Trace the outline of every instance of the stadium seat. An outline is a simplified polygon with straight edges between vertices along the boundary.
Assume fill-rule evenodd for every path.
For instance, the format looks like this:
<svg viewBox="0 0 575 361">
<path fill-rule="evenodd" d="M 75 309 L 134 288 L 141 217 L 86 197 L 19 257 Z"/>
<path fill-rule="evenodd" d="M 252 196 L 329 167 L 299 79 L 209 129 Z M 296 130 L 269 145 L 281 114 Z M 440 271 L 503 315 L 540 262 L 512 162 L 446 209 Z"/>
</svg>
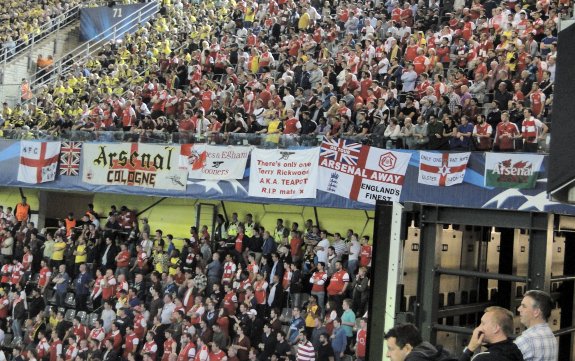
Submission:
<svg viewBox="0 0 575 361">
<path fill-rule="evenodd" d="M 76 314 L 76 310 L 72 309 L 67 309 L 65 314 L 64 319 L 69 322 L 72 322 Z"/>
<path fill-rule="evenodd" d="M 59 307 L 57 310 L 58 312 L 64 314 L 65 316 L 66 310 L 64 307 Z"/>
<path fill-rule="evenodd" d="M 51 305 L 55 306 L 56 304 L 56 296 L 55 292 L 52 292 L 50 296 L 47 297 L 48 301 L 48 304 Z"/>
<path fill-rule="evenodd" d="M 75 316 L 80 318 L 80 322 L 85 325 L 86 325 L 87 318 L 88 320 L 87 313 L 84 311 L 78 311 Z"/>
<path fill-rule="evenodd" d="M 95 322 L 95 321 L 99 319 L 99 314 L 95 313 L 92 313 L 88 315 L 87 320 L 87 324 L 89 327 L 93 327 Z"/>
<path fill-rule="evenodd" d="M 52 309 L 52 306 L 48 305 L 47 305 L 44 310 L 44 315 L 45 317 L 49 317 L 50 313 Z"/>
<path fill-rule="evenodd" d="M 67 307 L 74 308 L 76 307 L 75 294 L 71 292 L 68 292 L 65 299 L 65 304 Z"/>
<path fill-rule="evenodd" d="M 287 335 L 289 331 L 289 325 L 283 325 L 282 327 L 282 331 Z"/>
</svg>

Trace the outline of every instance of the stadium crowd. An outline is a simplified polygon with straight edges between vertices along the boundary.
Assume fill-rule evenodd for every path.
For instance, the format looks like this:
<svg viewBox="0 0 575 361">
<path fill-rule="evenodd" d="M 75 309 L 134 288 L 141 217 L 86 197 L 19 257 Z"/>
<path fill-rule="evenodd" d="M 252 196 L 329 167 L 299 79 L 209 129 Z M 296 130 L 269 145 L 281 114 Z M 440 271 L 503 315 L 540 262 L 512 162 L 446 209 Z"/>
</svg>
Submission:
<svg viewBox="0 0 575 361">
<path fill-rule="evenodd" d="M 351 228 L 343 235 L 322 230 L 309 219 L 303 226 L 278 219 L 274 229 L 264 229 L 247 213 L 242 221 L 235 212 L 227 222 L 221 214 L 217 216 L 213 233 L 205 225 L 200 229 L 193 227 L 180 248 L 166 229 L 151 230 L 146 217 L 137 222 L 135 212 L 125 207 L 112 207 L 106 217 L 100 217 L 91 206 L 77 220 L 71 212 L 54 230 L 39 230 L 29 221 L 30 207 L 24 198 L 16 207 L 0 208 L 0 344 L 13 350 L 12 360 L 93 361 L 143 360 L 150 361 L 277 360 L 341 360 L 349 355 L 358 360 L 365 360 L 371 248 L 368 236 L 359 237 Z"/>
<path fill-rule="evenodd" d="M 0 59 L 4 54 L 12 56 L 36 37 L 49 32 L 65 19 L 60 16 L 83 2 L 79 0 L 57 0 L 35 1 L 7 1 L 0 2 L 2 6 L 0 10 Z"/>
<path fill-rule="evenodd" d="M 96 55 L 76 64 L 64 74 L 52 73 L 54 83 L 35 91 L 35 102 L 3 109 L 4 134 L 21 127 L 42 133 L 62 135 L 72 130 L 83 130 L 94 133 L 104 130 L 121 130 L 144 136 L 175 133 L 186 134 L 175 140 L 225 142 L 242 135 L 257 134 L 267 142 L 278 143 L 280 135 L 349 137 L 387 148 L 513 150 L 536 151 L 545 138 L 551 120 L 558 20 L 573 16 L 573 3 L 565 0 L 503 1 L 489 0 L 455 1 L 449 14 L 439 1 L 303 1 L 175 1 L 163 1 L 159 15 L 120 42 L 109 44 Z"/>
</svg>

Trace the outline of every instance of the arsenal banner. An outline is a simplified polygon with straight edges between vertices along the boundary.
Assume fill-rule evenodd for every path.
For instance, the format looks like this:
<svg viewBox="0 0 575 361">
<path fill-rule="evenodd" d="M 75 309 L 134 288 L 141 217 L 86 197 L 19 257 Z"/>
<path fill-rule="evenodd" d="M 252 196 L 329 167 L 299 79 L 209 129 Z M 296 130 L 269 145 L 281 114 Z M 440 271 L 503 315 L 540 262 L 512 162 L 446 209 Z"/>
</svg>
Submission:
<svg viewBox="0 0 575 361">
<path fill-rule="evenodd" d="M 180 146 L 133 143 L 84 143 L 82 153 L 83 169 L 82 180 L 87 183 L 103 185 L 121 185 L 185 191 L 187 182 L 187 171 L 179 168 Z"/>
<path fill-rule="evenodd" d="M 318 175 L 318 170 L 317 166 L 319 153 L 318 148 L 313 148 L 304 150 L 279 150 L 253 149 L 251 156 L 251 162 L 249 182 L 249 196 L 271 198 L 315 198 Z"/>
<path fill-rule="evenodd" d="M 366 146 L 354 141 L 341 139 L 324 139 L 320 151 L 320 179 L 318 185 L 318 189 L 362 202 L 372 204 L 379 200 L 398 202 L 400 198 L 403 183 L 411 155 L 410 153 L 399 152 Z"/>
<path fill-rule="evenodd" d="M 498 153 L 486 153 L 485 168 L 485 185 L 490 187 L 513 188 L 534 188 L 544 159 L 544 155 L 528 154 Z"/>
<path fill-rule="evenodd" d="M 471 154 L 470 152 L 462 153 L 439 153 L 420 151 L 420 157 L 418 183 L 439 186 L 449 186 L 462 183 L 464 178 L 468 161 Z"/>
<path fill-rule="evenodd" d="M 55 180 L 60 152 L 60 142 L 43 142 L 21 141 L 20 146 L 20 164 L 19 164 L 17 180 L 22 182 L 35 184 L 39 183 L 50 182 Z"/>
<path fill-rule="evenodd" d="M 180 163 L 180 167 L 188 170 L 188 178 L 193 179 L 209 179 L 214 180 L 243 179 L 247 161 L 252 147 L 234 146 L 214 146 L 202 144 L 185 144 L 181 146 Z"/>
</svg>

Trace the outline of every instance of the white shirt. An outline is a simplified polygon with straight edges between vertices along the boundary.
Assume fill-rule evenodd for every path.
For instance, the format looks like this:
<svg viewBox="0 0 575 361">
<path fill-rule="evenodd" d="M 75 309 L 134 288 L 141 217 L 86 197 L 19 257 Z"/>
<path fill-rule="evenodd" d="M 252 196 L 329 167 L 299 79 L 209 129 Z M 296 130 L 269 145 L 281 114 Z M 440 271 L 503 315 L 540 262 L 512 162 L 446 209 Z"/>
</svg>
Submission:
<svg viewBox="0 0 575 361">
<path fill-rule="evenodd" d="M 327 265 L 328 259 L 327 251 L 330 245 L 330 243 L 328 239 L 322 239 L 318 244 L 317 246 L 323 248 L 323 250 L 317 250 L 316 253 L 318 261 L 319 262 L 323 262 Z"/>
</svg>

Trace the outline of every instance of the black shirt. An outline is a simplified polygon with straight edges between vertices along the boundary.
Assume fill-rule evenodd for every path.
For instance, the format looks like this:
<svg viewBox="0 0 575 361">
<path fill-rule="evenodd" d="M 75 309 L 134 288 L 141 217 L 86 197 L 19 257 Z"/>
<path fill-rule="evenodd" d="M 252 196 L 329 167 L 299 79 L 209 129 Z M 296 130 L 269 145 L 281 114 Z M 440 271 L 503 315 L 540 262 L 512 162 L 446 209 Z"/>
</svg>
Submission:
<svg viewBox="0 0 575 361">
<path fill-rule="evenodd" d="M 330 356 L 331 357 L 335 357 L 334 352 L 329 342 L 328 343 L 324 345 L 320 344 L 317 353 L 318 356 L 316 360 L 319 361 L 329 361 Z"/>
</svg>

